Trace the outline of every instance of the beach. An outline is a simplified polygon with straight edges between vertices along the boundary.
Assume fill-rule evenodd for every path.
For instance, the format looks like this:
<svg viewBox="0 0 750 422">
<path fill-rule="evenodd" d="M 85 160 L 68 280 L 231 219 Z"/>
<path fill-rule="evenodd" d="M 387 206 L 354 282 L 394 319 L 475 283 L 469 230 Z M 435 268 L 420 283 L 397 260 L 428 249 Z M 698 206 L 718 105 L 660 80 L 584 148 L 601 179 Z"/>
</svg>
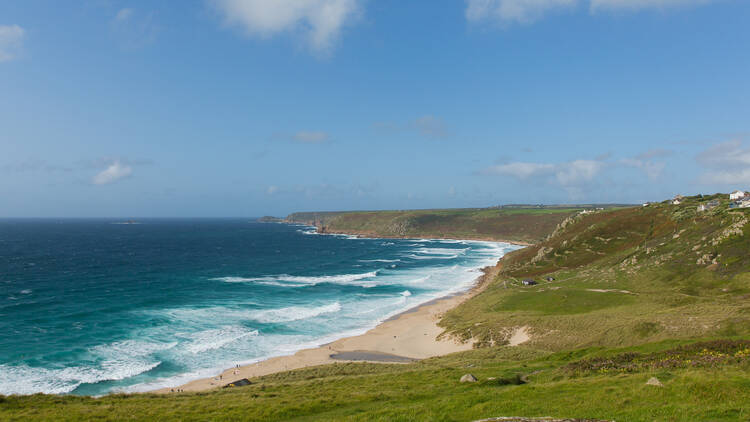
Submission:
<svg viewBox="0 0 750 422">
<path fill-rule="evenodd" d="M 319 347 L 301 350 L 292 355 L 275 357 L 252 364 L 228 369 L 213 377 L 195 380 L 180 386 L 155 390 L 156 393 L 171 393 L 176 391 L 195 392 L 219 388 L 238 380 L 252 378 L 290 370 L 348 361 L 362 361 L 388 363 L 401 363 L 473 349 L 471 341 L 463 343 L 447 336 L 437 339 L 444 330 L 437 324 L 445 313 L 481 291 L 499 270 L 499 266 L 486 267 L 482 269 L 483 275 L 479 277 L 471 289 L 462 293 L 430 301 L 392 317 L 362 335 L 343 338 Z"/>
</svg>

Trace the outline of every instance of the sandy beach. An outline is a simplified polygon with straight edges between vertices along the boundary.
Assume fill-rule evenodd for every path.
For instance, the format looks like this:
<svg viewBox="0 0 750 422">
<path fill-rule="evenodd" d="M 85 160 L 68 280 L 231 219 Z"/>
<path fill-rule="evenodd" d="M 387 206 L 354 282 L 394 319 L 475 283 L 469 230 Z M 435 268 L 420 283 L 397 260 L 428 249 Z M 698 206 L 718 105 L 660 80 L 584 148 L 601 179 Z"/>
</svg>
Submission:
<svg viewBox="0 0 750 422">
<path fill-rule="evenodd" d="M 170 393 L 177 390 L 188 392 L 202 391 L 221 387 L 237 380 L 256 377 L 284 371 L 345 361 L 360 361 L 401 363 L 472 349 L 472 342 L 461 343 L 450 338 L 436 339 L 444 331 L 437 324 L 444 313 L 481 291 L 499 270 L 498 266 L 483 268 L 484 273 L 470 290 L 463 293 L 434 300 L 408 310 L 385 321 L 364 334 L 340 339 L 328 344 L 315 348 L 301 350 L 293 355 L 276 357 L 253 364 L 228 369 L 214 377 L 195 380 L 181 386 L 156 390 L 157 393 Z"/>
</svg>

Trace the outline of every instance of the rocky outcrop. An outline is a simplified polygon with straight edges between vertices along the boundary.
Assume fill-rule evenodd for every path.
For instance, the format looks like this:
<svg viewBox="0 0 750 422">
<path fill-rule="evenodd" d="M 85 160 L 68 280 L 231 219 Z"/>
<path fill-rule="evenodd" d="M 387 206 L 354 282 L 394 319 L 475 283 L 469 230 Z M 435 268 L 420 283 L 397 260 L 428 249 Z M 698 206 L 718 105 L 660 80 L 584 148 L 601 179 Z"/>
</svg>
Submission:
<svg viewBox="0 0 750 422">
<path fill-rule="evenodd" d="M 462 383 L 466 383 L 468 382 L 472 383 L 477 382 L 477 378 L 474 375 L 470 374 L 465 374 L 460 378 L 460 382 Z"/>
</svg>

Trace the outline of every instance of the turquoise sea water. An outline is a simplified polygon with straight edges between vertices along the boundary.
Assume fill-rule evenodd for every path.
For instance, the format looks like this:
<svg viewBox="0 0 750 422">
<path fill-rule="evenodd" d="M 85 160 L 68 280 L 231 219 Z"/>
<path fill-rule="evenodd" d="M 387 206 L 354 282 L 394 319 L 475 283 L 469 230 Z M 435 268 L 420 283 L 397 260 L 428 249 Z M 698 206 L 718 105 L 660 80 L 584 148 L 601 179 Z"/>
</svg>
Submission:
<svg viewBox="0 0 750 422">
<path fill-rule="evenodd" d="M 515 246 L 504 243 L 421 239 L 360 239 L 350 236 L 318 235 L 309 227 L 264 223 L 238 219 L 169 219 L 139 220 L 140 224 L 119 224 L 113 220 L 0 220 L 0 394 L 63 393 L 94 395 L 115 391 L 142 391 L 177 385 L 193 379 L 214 375 L 222 369 L 300 350 L 366 331 L 392 315 L 429 300 L 468 288 L 480 274 L 478 269 L 492 263 Z"/>
</svg>

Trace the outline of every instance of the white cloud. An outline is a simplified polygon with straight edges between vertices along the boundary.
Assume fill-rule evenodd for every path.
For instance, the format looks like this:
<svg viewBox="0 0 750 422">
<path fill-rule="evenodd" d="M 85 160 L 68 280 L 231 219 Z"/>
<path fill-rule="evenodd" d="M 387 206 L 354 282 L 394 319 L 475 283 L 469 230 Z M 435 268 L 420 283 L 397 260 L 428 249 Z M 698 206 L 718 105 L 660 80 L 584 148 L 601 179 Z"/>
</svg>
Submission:
<svg viewBox="0 0 750 422">
<path fill-rule="evenodd" d="M 25 32 L 23 28 L 17 25 L 0 25 L 0 62 L 10 61 L 16 58 L 22 47 L 23 40 L 25 35 Z"/>
<path fill-rule="evenodd" d="M 110 23 L 112 33 L 116 38 L 122 48 L 126 50 L 136 50 L 146 46 L 154 42 L 160 29 L 155 20 L 155 16 L 153 12 L 139 12 L 131 8 L 123 8 L 118 11 Z"/>
<path fill-rule="evenodd" d="M 302 32 L 313 50 L 320 52 L 326 52 L 330 50 L 335 42 L 339 37 L 343 27 L 358 18 L 362 0 L 211 0 L 223 16 L 226 25 L 241 27 L 248 35 L 263 38 L 268 38 L 283 32 Z"/>
<path fill-rule="evenodd" d="M 566 186 L 574 185 L 593 180 L 603 167 L 603 162 L 591 160 L 576 160 L 558 165 L 555 171 L 555 176 L 557 180 L 561 185 Z"/>
<path fill-rule="evenodd" d="M 328 141 L 329 137 L 328 133 L 320 131 L 300 131 L 295 133 L 292 138 L 296 141 L 301 143 L 316 144 L 324 143 Z"/>
<path fill-rule="evenodd" d="M 431 137 L 443 137 L 448 136 L 449 133 L 442 118 L 431 115 L 425 115 L 418 118 L 411 123 L 411 126 L 417 130 L 421 135 Z"/>
<path fill-rule="evenodd" d="M 123 8 L 118 11 L 115 17 L 116 22 L 117 21 L 122 21 L 127 20 L 132 17 L 134 12 L 133 9 L 129 8 Z"/>
<path fill-rule="evenodd" d="M 714 0 L 590 0 L 590 10 L 595 11 L 607 9 L 610 10 L 635 10 L 651 8 L 654 9 L 664 9 L 673 7 L 699 5 L 708 3 Z"/>
<path fill-rule="evenodd" d="M 697 157 L 697 162 L 707 169 L 701 177 L 701 181 L 708 184 L 714 183 L 727 185 L 744 184 L 750 184 L 750 148 L 746 147 L 740 140 L 733 140 L 717 144 L 700 153 Z"/>
<path fill-rule="evenodd" d="M 489 174 L 495 174 L 512 176 L 522 180 L 543 175 L 548 175 L 553 172 L 556 166 L 552 164 L 536 163 L 526 162 L 513 162 L 494 166 L 484 169 L 484 173 Z"/>
<path fill-rule="evenodd" d="M 272 195 L 276 193 L 279 189 L 278 186 L 272 185 L 267 187 L 266 192 L 268 195 Z"/>
<path fill-rule="evenodd" d="M 535 21 L 549 11 L 555 9 L 569 8 L 577 5 L 577 0 L 466 0 L 467 5 L 465 13 L 466 17 L 469 21 L 497 20 L 503 23 L 529 23 Z"/>
<path fill-rule="evenodd" d="M 630 158 L 621 159 L 622 164 L 642 170 L 650 180 L 655 180 L 659 179 L 666 165 L 663 161 L 655 161 L 655 159 L 664 158 L 672 154 L 672 151 L 661 149 L 652 149 Z"/>
<path fill-rule="evenodd" d="M 643 9 L 664 9 L 682 6 L 692 6 L 706 4 L 717 0 L 466 0 L 466 5 L 465 15 L 468 21 L 475 22 L 493 20 L 502 23 L 530 23 L 536 21 L 547 13 L 556 10 L 570 9 L 575 7 L 580 3 L 588 4 L 589 9 L 593 13 L 600 11 L 635 11 Z"/>
<path fill-rule="evenodd" d="M 604 162 L 596 160 L 576 160 L 567 162 L 554 164 L 550 163 L 514 162 L 492 166 L 483 170 L 482 174 L 494 174 L 514 177 L 520 180 L 539 179 L 537 178 L 545 179 L 549 182 L 558 184 L 565 187 L 569 187 L 590 182 L 599 174 L 604 167 Z"/>
<path fill-rule="evenodd" d="M 132 167 L 128 165 L 123 164 L 118 160 L 113 161 L 108 167 L 97 174 L 93 177 L 92 182 L 97 185 L 103 185 L 113 183 L 131 175 L 133 171 Z"/>
</svg>

